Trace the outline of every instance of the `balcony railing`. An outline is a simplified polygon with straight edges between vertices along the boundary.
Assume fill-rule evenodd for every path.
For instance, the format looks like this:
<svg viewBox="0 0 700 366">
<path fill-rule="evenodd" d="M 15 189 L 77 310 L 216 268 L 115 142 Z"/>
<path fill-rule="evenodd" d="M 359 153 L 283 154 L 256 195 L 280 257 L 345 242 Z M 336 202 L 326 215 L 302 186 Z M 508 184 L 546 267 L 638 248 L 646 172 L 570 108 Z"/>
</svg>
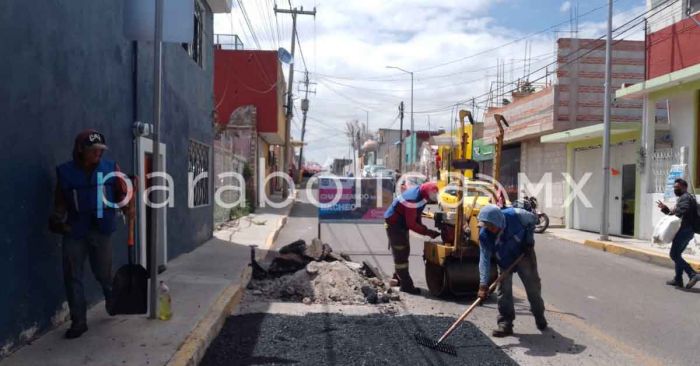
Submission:
<svg viewBox="0 0 700 366">
<path fill-rule="evenodd" d="M 214 46 L 216 49 L 235 50 L 244 50 L 244 45 L 239 36 L 235 34 L 214 34 Z"/>
</svg>

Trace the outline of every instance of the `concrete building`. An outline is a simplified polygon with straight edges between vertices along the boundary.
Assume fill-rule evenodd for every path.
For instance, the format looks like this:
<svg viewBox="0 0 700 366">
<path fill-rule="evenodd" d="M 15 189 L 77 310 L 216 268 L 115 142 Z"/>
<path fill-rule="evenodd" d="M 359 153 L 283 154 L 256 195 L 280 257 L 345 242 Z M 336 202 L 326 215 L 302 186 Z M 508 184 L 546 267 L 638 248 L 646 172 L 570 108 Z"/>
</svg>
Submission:
<svg viewBox="0 0 700 366">
<path fill-rule="evenodd" d="M 399 151 L 401 138 L 401 130 L 389 129 L 378 129 L 377 136 L 377 141 L 376 160 L 378 165 L 383 165 L 388 168 L 394 170 L 399 170 L 399 161 L 401 154 Z M 422 144 L 429 141 L 430 137 L 444 133 L 444 130 L 432 131 L 418 130 L 412 135 L 409 130 L 405 130 L 403 140 L 403 158 L 401 165 L 403 171 L 417 170 L 419 167 L 420 156 L 419 154 Z"/>
<path fill-rule="evenodd" d="M 243 144 L 249 147 L 244 157 L 251 168 L 254 176 L 253 192 L 258 192 L 259 187 L 263 187 L 268 195 L 282 188 L 281 178 L 265 179 L 270 173 L 283 171 L 282 157 L 287 156 L 292 167 L 293 148 L 290 143 L 290 154 L 282 154 L 285 139 L 286 121 L 283 107 L 285 102 L 286 84 L 277 51 L 235 50 L 219 47 L 214 52 L 214 94 L 216 102 L 216 121 L 219 130 L 237 131 L 239 141 L 236 146 Z M 246 110 L 254 111 L 245 118 L 238 118 Z M 260 204 L 257 194 L 252 198 L 256 205 Z M 244 135 L 250 140 L 245 141 Z"/>
<path fill-rule="evenodd" d="M 601 150 L 604 92 L 605 41 L 563 38 L 557 41 L 557 72 L 554 81 L 540 86 L 538 91 L 514 93 L 510 105 L 489 109 L 486 115 L 483 143 L 494 144 L 497 127 L 493 121 L 493 114 L 503 114 L 511 125 L 506 130 L 500 179 L 512 200 L 523 192 L 538 197 L 540 208 L 549 215 L 552 224 L 593 231 L 599 230 L 600 193 L 602 186 Z M 611 233 L 632 235 L 634 226 L 629 224 L 630 217 L 622 217 L 622 206 L 632 204 L 627 201 L 629 192 L 623 190 L 623 183 L 634 185 L 636 171 L 628 168 L 637 162 L 635 153 L 638 148 L 638 138 L 641 127 L 641 103 L 636 101 L 622 101 L 614 105 L 612 113 L 616 146 L 612 150 L 612 155 L 621 158 L 612 165 L 620 174 L 614 176 L 612 182 Z M 613 86 L 644 80 L 644 41 L 616 41 L 613 47 Z M 566 200 L 571 190 L 566 177 L 571 176 L 575 182 L 580 182 L 589 172 L 591 177 L 583 189 L 593 206 L 588 208 L 582 200 L 575 200 L 568 206 Z"/>
<path fill-rule="evenodd" d="M 399 169 L 399 159 L 401 154 L 399 151 L 399 143 L 401 139 L 401 130 L 393 129 L 386 129 L 382 128 L 377 131 L 377 141 L 378 145 L 376 159 L 377 165 L 382 165 L 390 169 L 395 170 Z"/>
<path fill-rule="evenodd" d="M 0 270 L 4 283 L 0 298 L 0 347 L 3 355 L 66 320 L 67 314 L 62 276 L 60 237 L 48 231 L 47 221 L 52 208 L 53 190 L 56 184 L 55 166 L 70 159 L 74 136 L 83 129 L 94 128 L 103 133 L 110 148 L 105 156 L 118 162 L 123 172 L 144 177 L 148 171 L 153 142 L 148 136 L 135 137 L 132 128 L 135 121 L 152 123 L 153 89 L 153 42 L 134 42 L 124 36 L 124 1 L 92 0 L 54 1 L 40 0 L 36 2 L 0 1 L 0 36 L 7 51 L 3 53 L 0 90 L 0 106 L 4 112 L 3 129 L 0 139 L 6 155 L 0 167 L 3 178 L 0 182 L 0 214 L 3 254 L 0 260 Z M 164 211 L 160 263 L 191 251 L 210 238 L 212 233 L 211 179 L 201 180 L 190 195 L 188 188 L 188 173 L 209 172 L 213 132 L 212 118 L 213 62 L 212 44 L 213 12 L 230 12 L 230 2 L 219 0 L 195 0 L 193 39 L 188 44 L 163 44 L 163 100 L 161 139 L 165 170 L 172 176 L 172 207 Z M 115 270 L 127 261 L 127 226 L 120 223 L 112 241 L 114 249 L 113 264 Z M 146 265 L 147 229 L 145 205 L 140 205 L 137 235 L 138 262 Z M 85 291 L 90 305 L 101 299 L 101 291 L 87 270 L 85 276 Z M 147 179 L 140 179 L 139 195 L 143 193 Z"/>
<path fill-rule="evenodd" d="M 651 237 L 654 225 L 662 216 L 654 204 L 661 199 L 671 206 L 676 202 L 672 194 L 665 194 L 667 175 L 672 164 L 686 164 L 683 175 L 695 190 L 700 186 L 700 145 L 697 141 L 700 137 L 700 46 L 700 0 L 685 0 L 676 2 L 657 15 L 658 21 L 651 21 L 646 38 L 646 77 L 643 81 L 620 88 L 616 93 L 616 99 L 636 101 L 644 104 L 644 111 L 639 160 L 640 172 L 638 199 L 639 225 L 638 237 L 646 239 Z M 649 9 L 662 2 L 654 0 L 647 3 Z"/>
</svg>

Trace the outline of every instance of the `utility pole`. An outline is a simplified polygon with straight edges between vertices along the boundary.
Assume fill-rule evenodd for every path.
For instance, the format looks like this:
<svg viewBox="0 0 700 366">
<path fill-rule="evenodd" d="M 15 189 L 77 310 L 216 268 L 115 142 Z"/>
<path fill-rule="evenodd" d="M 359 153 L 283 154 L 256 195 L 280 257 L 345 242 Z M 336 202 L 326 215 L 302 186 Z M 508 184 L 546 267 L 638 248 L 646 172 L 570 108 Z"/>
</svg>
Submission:
<svg viewBox="0 0 700 366">
<path fill-rule="evenodd" d="M 153 123 L 154 130 L 152 135 L 153 147 L 153 154 L 151 159 L 152 165 L 152 174 L 157 173 L 161 173 L 160 150 L 160 128 L 162 105 L 162 62 L 163 0 L 156 0 L 155 5 L 154 55 L 154 74 Z M 149 256 L 148 261 L 150 282 L 149 280 L 149 319 L 156 319 L 158 316 L 158 261 L 159 221 L 160 210 L 164 210 L 168 206 L 160 208 L 155 205 L 151 207 L 150 228 L 150 246 L 148 249 Z M 154 202 L 160 204 L 162 199 L 161 190 L 154 190 Z M 155 186 L 155 176 L 152 177 Z"/>
<path fill-rule="evenodd" d="M 404 102 L 402 101 L 399 106 L 400 124 L 400 131 L 399 158 L 399 172 L 402 173 L 402 163 L 404 158 L 403 153 L 403 136 L 404 134 L 403 129 L 404 107 Z"/>
<path fill-rule="evenodd" d="M 289 66 L 289 76 L 287 102 L 285 132 L 283 168 L 285 174 L 288 174 L 289 170 L 290 136 L 291 120 L 293 117 L 293 92 L 292 94 L 294 75 L 294 61 L 292 61 Z M 293 26 L 291 44 L 291 50 L 292 60 L 294 60 L 295 53 L 296 33 L 296 27 L 297 15 L 311 15 L 315 17 L 316 13 L 316 8 L 312 11 L 304 11 L 303 7 L 290 9 L 278 9 L 276 5 L 274 7 L 274 12 L 277 13 L 292 14 Z M 283 188 L 283 198 L 287 199 L 289 192 L 289 187 L 287 187 L 287 181 L 284 179 Z"/>
<path fill-rule="evenodd" d="M 414 127 L 414 113 L 413 109 L 414 101 L 414 72 L 412 71 L 406 70 L 400 67 L 394 66 L 386 66 L 386 68 L 395 69 L 396 69 L 405 73 L 410 74 L 411 80 L 411 121 L 410 120 L 411 129 L 410 129 L 412 136 L 415 132 Z M 415 149 L 412 149 L 411 156 L 411 157 L 415 157 Z M 413 139 L 415 139 L 415 136 L 413 136 Z"/>
<path fill-rule="evenodd" d="M 611 95 L 612 87 L 611 83 L 612 79 L 612 29 L 613 7 L 613 0 L 608 0 L 608 20 L 607 29 L 605 73 L 604 104 L 604 123 L 603 146 L 603 157 L 602 161 L 603 169 L 603 180 L 602 211 L 600 234 L 600 240 L 607 241 L 608 237 L 609 207 L 610 183 L 610 144 L 611 122 Z"/>
<path fill-rule="evenodd" d="M 301 182 L 302 175 L 301 170 L 303 159 L 303 155 L 305 132 L 305 127 L 307 118 L 307 114 L 309 107 L 309 102 L 308 98 L 309 92 L 315 95 L 315 91 L 311 91 L 309 89 L 310 82 L 309 81 L 309 74 L 307 69 L 305 75 L 305 79 L 303 83 L 305 86 L 304 93 L 305 91 L 305 97 L 302 101 L 301 106 L 303 117 L 301 133 L 301 141 L 300 152 L 298 162 L 298 181 Z"/>
</svg>

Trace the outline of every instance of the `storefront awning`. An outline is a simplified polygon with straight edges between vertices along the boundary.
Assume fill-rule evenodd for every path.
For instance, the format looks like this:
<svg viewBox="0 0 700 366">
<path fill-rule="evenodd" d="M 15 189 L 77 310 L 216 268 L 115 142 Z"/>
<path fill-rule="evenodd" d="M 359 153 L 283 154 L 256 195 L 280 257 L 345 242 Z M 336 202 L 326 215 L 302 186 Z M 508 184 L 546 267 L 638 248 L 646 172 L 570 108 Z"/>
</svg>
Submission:
<svg viewBox="0 0 700 366">
<path fill-rule="evenodd" d="M 603 137 L 604 127 L 603 123 L 579 128 L 552 134 L 541 136 L 540 141 L 542 143 L 566 143 Z M 611 125 L 611 135 L 613 135 L 637 131 L 641 131 L 641 123 L 635 122 L 613 122 Z"/>
<path fill-rule="evenodd" d="M 700 63 L 683 69 L 648 80 L 619 89 L 616 92 L 616 97 L 622 99 L 638 99 L 651 93 L 688 83 L 700 80 Z"/>
</svg>

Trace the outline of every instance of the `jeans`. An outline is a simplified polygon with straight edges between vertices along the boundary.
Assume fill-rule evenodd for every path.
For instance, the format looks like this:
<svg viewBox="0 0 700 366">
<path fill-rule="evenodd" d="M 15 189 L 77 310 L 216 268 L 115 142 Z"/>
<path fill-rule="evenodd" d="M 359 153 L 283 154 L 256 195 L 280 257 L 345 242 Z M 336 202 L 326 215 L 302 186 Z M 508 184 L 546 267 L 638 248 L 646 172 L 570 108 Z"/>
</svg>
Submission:
<svg viewBox="0 0 700 366">
<path fill-rule="evenodd" d="M 687 227 L 682 227 L 674 237 L 670 251 L 670 258 L 675 262 L 675 275 L 674 279 L 678 282 L 682 281 L 682 276 L 684 271 L 691 279 L 696 273 L 688 263 L 683 259 L 682 255 L 689 243 L 694 237 L 694 232 L 691 226 L 685 226 Z"/>
<path fill-rule="evenodd" d="M 545 309 L 544 302 L 541 296 L 541 281 L 537 269 L 537 263 L 534 249 L 530 248 L 525 251 L 525 256 L 515 268 L 513 272 L 518 274 L 525 288 L 530 306 L 530 310 L 536 319 L 544 318 Z M 513 273 L 505 277 L 498 287 L 497 294 L 497 301 L 499 314 L 497 320 L 498 324 L 507 327 L 511 327 L 515 318 L 515 311 L 512 290 L 512 281 Z M 506 269 L 500 268 L 501 273 Z"/>
<path fill-rule="evenodd" d="M 106 302 L 111 301 L 112 291 L 112 248 L 110 235 L 105 235 L 93 229 L 89 231 L 85 238 L 78 240 L 64 236 L 62 252 L 64 284 L 72 323 L 77 324 L 85 324 L 87 308 L 84 291 L 83 276 L 83 267 L 86 257 L 88 257 L 93 274 L 101 286 Z"/>
</svg>

